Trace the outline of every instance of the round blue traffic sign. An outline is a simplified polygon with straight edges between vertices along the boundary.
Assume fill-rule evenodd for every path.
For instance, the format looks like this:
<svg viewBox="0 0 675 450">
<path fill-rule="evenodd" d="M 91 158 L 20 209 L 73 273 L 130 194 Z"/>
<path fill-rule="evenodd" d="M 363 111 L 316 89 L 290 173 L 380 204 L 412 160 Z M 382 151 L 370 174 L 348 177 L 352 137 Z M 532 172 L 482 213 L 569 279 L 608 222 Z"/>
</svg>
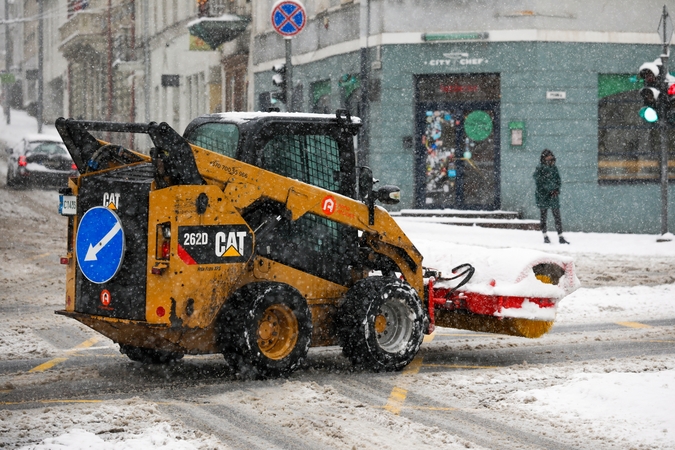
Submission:
<svg viewBox="0 0 675 450">
<path fill-rule="evenodd" d="M 272 25 L 276 32 L 285 37 L 291 37 L 297 35 L 305 26 L 307 19 L 305 8 L 298 0 L 280 0 L 274 4 L 271 14 Z"/>
<path fill-rule="evenodd" d="M 88 210 L 81 219 L 78 228 L 75 245 L 77 262 L 83 274 L 89 281 L 99 284 L 105 283 L 114 277 L 121 266 L 124 254 L 125 244 L 124 233 L 121 222 L 116 213 L 106 207 L 98 206 Z"/>
</svg>

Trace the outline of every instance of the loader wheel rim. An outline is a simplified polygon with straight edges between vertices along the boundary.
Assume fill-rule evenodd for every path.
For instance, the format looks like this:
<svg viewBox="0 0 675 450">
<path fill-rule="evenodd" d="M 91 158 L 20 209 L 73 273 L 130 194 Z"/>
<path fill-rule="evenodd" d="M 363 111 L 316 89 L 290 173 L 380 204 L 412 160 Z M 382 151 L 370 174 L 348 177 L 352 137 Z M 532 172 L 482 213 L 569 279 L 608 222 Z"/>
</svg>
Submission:
<svg viewBox="0 0 675 450">
<path fill-rule="evenodd" d="M 377 341 L 380 347 L 385 351 L 391 353 L 397 353 L 404 350 L 407 346 L 413 332 L 413 322 L 411 318 L 412 314 L 410 308 L 406 303 L 404 299 L 394 297 L 390 297 L 381 305 L 379 313 L 375 318 L 374 325 Z"/>
<path fill-rule="evenodd" d="M 258 323 L 257 332 L 257 341 L 260 351 L 268 358 L 275 360 L 279 360 L 289 355 L 295 347 L 298 340 L 299 328 L 297 318 L 293 312 L 288 306 L 281 304 L 275 304 L 268 307 L 264 312 Z"/>
<path fill-rule="evenodd" d="M 387 318 L 383 315 L 380 314 L 375 317 L 375 322 L 374 326 L 376 333 L 381 334 L 386 330 L 387 324 Z"/>
</svg>

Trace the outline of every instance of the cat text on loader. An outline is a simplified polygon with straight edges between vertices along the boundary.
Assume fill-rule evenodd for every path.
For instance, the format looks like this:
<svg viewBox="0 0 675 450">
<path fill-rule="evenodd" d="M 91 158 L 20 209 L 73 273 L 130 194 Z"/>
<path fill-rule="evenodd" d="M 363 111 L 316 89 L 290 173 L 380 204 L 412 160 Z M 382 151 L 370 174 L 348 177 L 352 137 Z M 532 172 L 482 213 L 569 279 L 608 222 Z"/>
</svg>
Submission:
<svg viewBox="0 0 675 450">
<path fill-rule="evenodd" d="M 61 213 L 68 216 L 67 269 L 66 308 L 58 313 L 74 318 L 113 340 L 131 360 L 156 363 L 178 359 L 187 354 L 222 353 L 230 364 L 246 366 L 263 376 L 286 375 L 298 367 L 311 346 L 341 345 L 345 355 L 356 365 L 371 370 L 398 370 L 411 362 L 434 323 L 531 337 L 546 332 L 552 322 L 495 317 L 495 310 L 472 311 L 465 293 L 436 274 L 430 285 L 420 254 L 389 214 L 373 202 L 397 203 L 400 190 L 390 185 L 374 190 L 371 170 L 355 164 L 354 139 L 361 121 L 340 110 L 334 115 L 271 113 L 227 113 L 202 116 L 192 121 L 182 137 L 166 124 L 113 123 L 60 119 L 55 123 L 80 172 L 61 193 Z M 90 132 L 146 133 L 154 144 L 149 156 L 94 138 Z M 560 267 L 550 265 L 540 279 L 553 284 L 562 275 Z M 474 270 L 467 264 L 454 278 L 465 284 Z M 481 305 L 504 301 L 483 296 Z"/>
</svg>

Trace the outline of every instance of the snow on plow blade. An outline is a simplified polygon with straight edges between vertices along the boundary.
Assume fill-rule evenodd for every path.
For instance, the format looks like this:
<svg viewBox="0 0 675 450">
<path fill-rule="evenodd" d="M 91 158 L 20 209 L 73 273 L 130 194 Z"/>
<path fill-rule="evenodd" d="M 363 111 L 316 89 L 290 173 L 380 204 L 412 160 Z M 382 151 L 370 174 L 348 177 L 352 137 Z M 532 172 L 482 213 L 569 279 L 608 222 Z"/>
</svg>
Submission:
<svg viewBox="0 0 675 450">
<path fill-rule="evenodd" d="M 451 270 L 452 275 L 444 279 L 438 271 L 429 271 L 426 283 L 431 332 L 437 326 L 533 338 L 537 338 L 548 332 L 552 326 L 556 316 L 558 302 L 581 285 L 575 274 L 573 258 L 522 249 L 492 249 L 458 246 L 452 259 L 469 262 Z M 463 254 L 456 254 L 464 248 L 471 250 Z"/>
</svg>

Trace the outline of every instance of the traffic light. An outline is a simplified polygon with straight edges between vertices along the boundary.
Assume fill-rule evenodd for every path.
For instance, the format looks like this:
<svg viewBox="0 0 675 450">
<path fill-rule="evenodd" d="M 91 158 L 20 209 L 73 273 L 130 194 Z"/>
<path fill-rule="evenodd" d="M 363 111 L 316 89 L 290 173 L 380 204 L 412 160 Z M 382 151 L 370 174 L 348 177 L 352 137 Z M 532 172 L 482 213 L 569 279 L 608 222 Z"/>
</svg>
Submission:
<svg viewBox="0 0 675 450">
<path fill-rule="evenodd" d="M 653 123 L 659 121 L 658 108 L 659 97 L 661 94 L 663 82 L 662 65 L 660 58 L 652 62 L 648 62 L 641 65 L 638 72 L 639 78 L 644 80 L 644 86 L 640 91 L 640 95 L 643 100 L 643 106 L 639 112 L 640 117 L 649 123 Z"/>
<path fill-rule="evenodd" d="M 664 108 L 665 112 L 665 118 L 668 123 L 673 124 L 675 123 L 675 77 L 667 73 L 666 78 L 666 87 L 667 87 L 665 99 L 665 104 Z"/>
<path fill-rule="evenodd" d="M 285 104 L 287 100 L 287 89 L 286 64 L 278 64 L 273 66 L 273 70 L 275 73 L 272 78 L 272 83 L 281 89 L 277 92 L 273 93 L 275 99 Z"/>
</svg>

